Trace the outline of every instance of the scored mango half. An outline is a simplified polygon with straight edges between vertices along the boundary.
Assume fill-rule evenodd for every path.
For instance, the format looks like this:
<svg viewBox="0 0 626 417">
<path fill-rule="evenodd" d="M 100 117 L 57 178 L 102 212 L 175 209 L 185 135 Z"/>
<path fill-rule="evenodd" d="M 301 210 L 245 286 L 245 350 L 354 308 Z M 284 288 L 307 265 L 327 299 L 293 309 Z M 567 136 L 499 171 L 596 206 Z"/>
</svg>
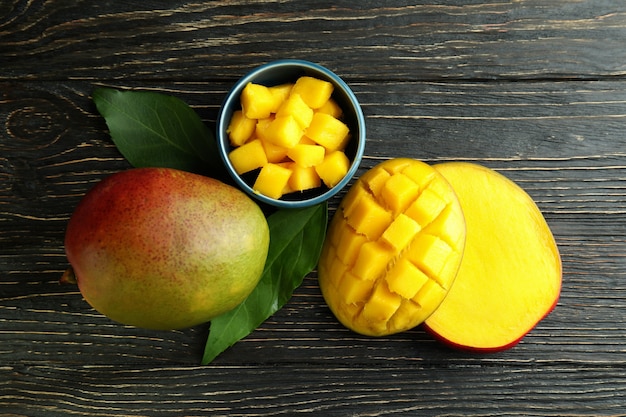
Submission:
<svg viewBox="0 0 626 417">
<path fill-rule="evenodd" d="M 428 164 L 408 158 L 396 158 L 380 163 L 361 176 L 350 189 L 340 204 L 331 221 L 318 266 L 320 288 L 327 304 L 339 321 L 348 328 L 358 333 L 371 336 L 383 336 L 408 330 L 420 324 L 432 314 L 444 299 L 454 281 L 463 254 L 466 232 L 463 212 L 455 193 L 444 177 Z"/>
</svg>

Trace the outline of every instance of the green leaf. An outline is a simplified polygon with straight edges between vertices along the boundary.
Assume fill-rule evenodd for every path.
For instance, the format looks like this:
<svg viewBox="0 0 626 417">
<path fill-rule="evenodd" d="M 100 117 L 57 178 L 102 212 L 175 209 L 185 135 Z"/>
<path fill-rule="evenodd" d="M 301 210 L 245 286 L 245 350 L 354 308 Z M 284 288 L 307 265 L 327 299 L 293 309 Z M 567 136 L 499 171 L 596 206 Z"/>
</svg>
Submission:
<svg viewBox="0 0 626 417">
<path fill-rule="evenodd" d="M 246 300 L 233 310 L 211 320 L 210 331 L 201 364 L 208 364 L 226 349 L 249 334 L 268 318 L 286 304 L 295 289 L 301 285 L 304 277 L 314 269 L 318 261 L 325 236 L 328 216 L 327 202 L 312 207 L 301 209 L 281 209 L 269 216 L 267 220 L 270 228 L 270 245 L 264 270 L 260 282 Z"/>
<path fill-rule="evenodd" d="M 202 121 L 194 110 L 180 99 L 156 92 L 122 91 L 110 88 L 99 88 L 93 91 L 93 100 L 98 110 L 105 120 L 114 143 L 125 158 L 135 167 L 168 167 L 215 177 L 220 179 L 225 178 L 225 168 L 219 156 L 216 142 L 212 133 Z"/>
</svg>

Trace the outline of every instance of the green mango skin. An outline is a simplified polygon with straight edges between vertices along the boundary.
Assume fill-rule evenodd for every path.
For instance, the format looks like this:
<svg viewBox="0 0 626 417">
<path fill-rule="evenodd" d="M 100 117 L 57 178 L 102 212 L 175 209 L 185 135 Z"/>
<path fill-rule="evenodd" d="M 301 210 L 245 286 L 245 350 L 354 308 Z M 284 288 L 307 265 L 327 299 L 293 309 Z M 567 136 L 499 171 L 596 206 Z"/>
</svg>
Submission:
<svg viewBox="0 0 626 417">
<path fill-rule="evenodd" d="M 75 210 L 68 224 L 65 239 L 66 255 L 75 273 L 78 286 L 85 300 L 94 308 L 114 321 L 138 327 L 158 330 L 181 329 L 204 323 L 234 308 L 248 296 L 260 279 L 266 259 L 269 243 L 269 229 L 264 215 L 259 206 L 240 190 L 211 178 L 168 168 L 135 168 L 106 177 L 85 195 Z"/>
</svg>

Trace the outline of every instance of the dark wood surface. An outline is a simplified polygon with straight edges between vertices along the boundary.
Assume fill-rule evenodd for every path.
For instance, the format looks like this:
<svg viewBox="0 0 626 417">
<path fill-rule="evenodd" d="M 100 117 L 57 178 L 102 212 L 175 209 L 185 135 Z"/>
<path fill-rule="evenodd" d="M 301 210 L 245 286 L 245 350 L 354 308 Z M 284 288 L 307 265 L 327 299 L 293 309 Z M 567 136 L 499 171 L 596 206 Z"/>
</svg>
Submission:
<svg viewBox="0 0 626 417">
<path fill-rule="evenodd" d="M 625 416 L 626 408 L 626 2 L 611 0 L 568 0 L 314 1 L 125 1 L 3 0 L 0 4 L 0 416 L 218 416 L 321 415 L 325 416 L 452 415 Z M 485 164 L 516 181 L 537 201 L 554 233 L 562 255 L 564 275 L 561 299 L 556 309 L 513 350 L 488 355 L 466 354 L 442 347 L 419 328 L 393 337 L 367 339 L 345 329 L 331 316 L 318 290 L 315 271 L 309 275 L 287 306 L 208 366 L 199 365 L 209 325 L 181 331 L 155 332 L 118 325 L 90 309 L 75 287 L 57 284 L 67 264 L 63 246 L 64 229 L 72 211 L 84 193 L 106 175 L 129 167 L 112 143 L 90 97 L 95 86 L 154 90 L 174 95 L 190 103 L 212 129 L 223 95 L 240 76 L 259 64 L 282 58 L 303 58 L 325 65 L 347 81 L 363 105 L 369 137 L 361 173 L 383 159 L 405 155 L 428 162 L 464 160 Z"/>
</svg>

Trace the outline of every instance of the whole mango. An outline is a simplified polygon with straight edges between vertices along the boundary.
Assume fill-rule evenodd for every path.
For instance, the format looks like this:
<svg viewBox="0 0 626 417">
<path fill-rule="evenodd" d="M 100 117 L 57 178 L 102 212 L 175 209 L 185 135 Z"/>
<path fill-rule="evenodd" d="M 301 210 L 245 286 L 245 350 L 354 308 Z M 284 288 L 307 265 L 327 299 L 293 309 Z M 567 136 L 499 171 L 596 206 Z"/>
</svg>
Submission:
<svg viewBox="0 0 626 417">
<path fill-rule="evenodd" d="M 237 189 L 211 178 L 168 168 L 137 168 L 114 174 L 104 179 L 84 196 L 70 219 L 65 236 L 65 249 L 82 295 L 93 308 L 117 322 L 149 329 L 181 329 L 209 321 L 214 317 L 231 310 L 244 300 L 256 286 L 263 271 L 269 244 L 269 229 L 264 215 L 256 203 Z"/>
</svg>

